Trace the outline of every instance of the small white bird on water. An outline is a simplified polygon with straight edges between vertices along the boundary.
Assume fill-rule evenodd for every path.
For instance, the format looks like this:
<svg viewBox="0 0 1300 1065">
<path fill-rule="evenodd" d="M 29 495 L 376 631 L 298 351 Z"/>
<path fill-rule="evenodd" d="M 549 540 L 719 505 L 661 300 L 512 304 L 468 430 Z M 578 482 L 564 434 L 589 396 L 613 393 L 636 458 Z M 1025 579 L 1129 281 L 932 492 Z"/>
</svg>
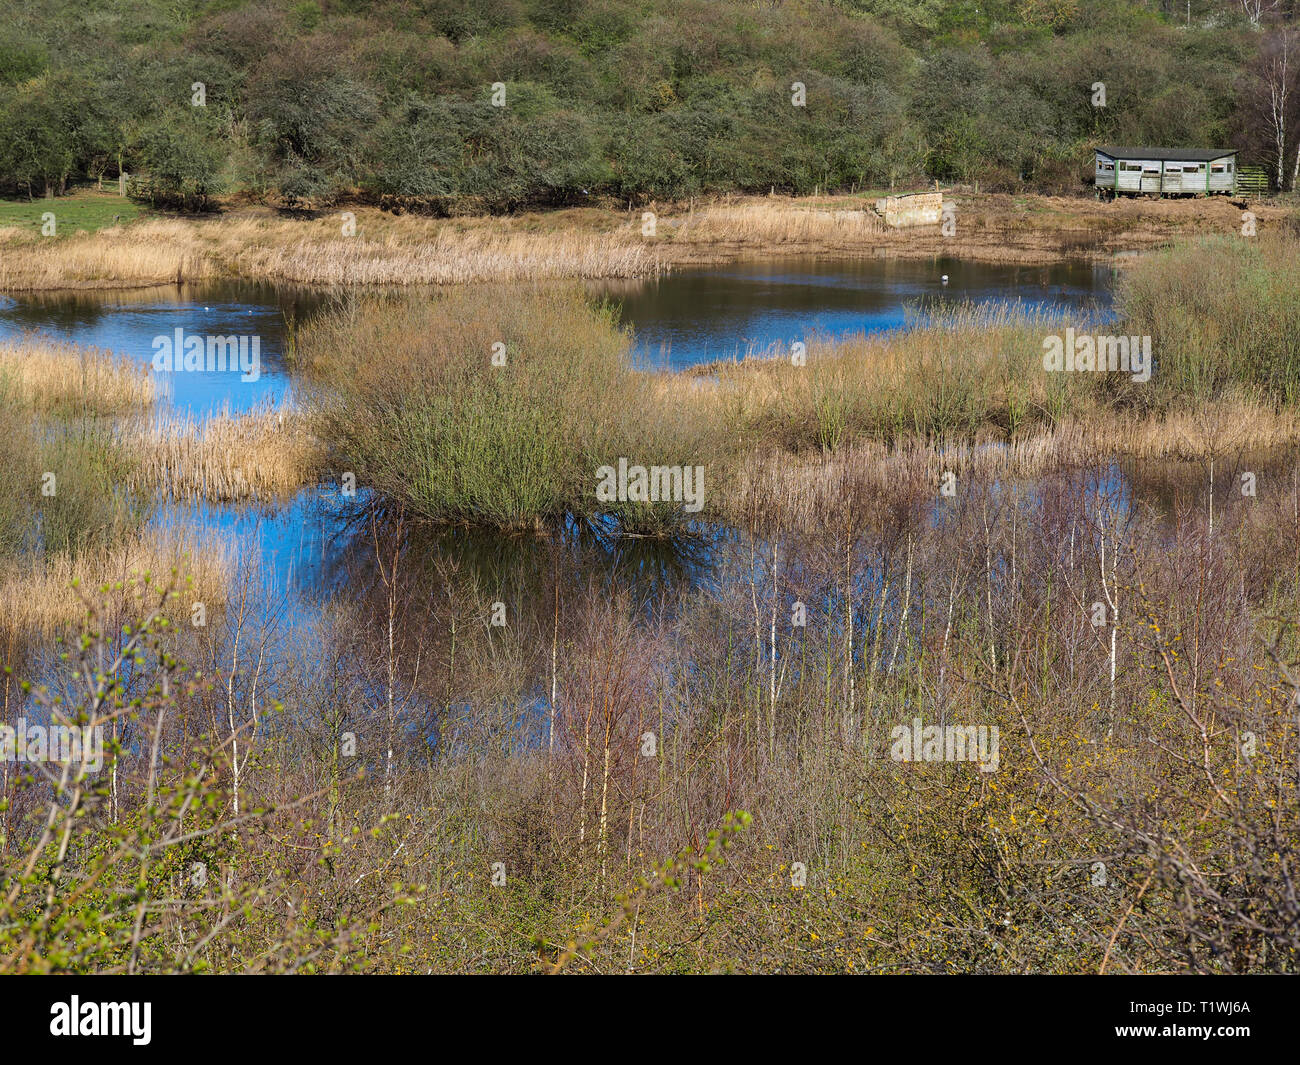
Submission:
<svg viewBox="0 0 1300 1065">
<path fill-rule="evenodd" d="M 941 276 L 941 284 L 947 285 L 949 281 L 949 275 L 945 274 Z"/>
</svg>

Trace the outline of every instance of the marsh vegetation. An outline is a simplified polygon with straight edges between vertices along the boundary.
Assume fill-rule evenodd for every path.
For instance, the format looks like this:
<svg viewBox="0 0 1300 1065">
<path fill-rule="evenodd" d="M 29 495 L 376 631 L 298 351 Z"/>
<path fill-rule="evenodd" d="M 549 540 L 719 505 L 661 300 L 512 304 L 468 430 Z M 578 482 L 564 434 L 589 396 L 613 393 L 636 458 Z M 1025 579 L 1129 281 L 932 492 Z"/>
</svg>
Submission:
<svg viewBox="0 0 1300 1065">
<path fill-rule="evenodd" d="M 296 405 L 191 418 L 152 407 L 148 380 L 106 354 L 31 338 L 0 347 L 0 432 L 19 484 L 0 512 L 5 719 L 100 725 L 109 757 L 94 776 L 77 764 L 0 762 L 0 968 L 11 971 L 1276 972 L 1295 970 L 1299 654 L 1293 605 L 1300 590 L 1300 455 L 1294 406 L 1297 241 L 1282 235 L 1218 245 L 1215 285 L 1201 272 L 1208 248 L 1188 245 L 1142 259 L 1121 281 L 1113 331 L 1153 336 L 1152 378 L 1043 371 L 1044 336 L 1063 327 L 1049 312 L 922 307 L 903 333 L 810 339 L 803 365 L 787 349 L 673 374 L 635 370 L 615 307 L 562 284 L 336 296 L 291 332 Z M 306 589 L 268 583 L 273 561 L 241 541 L 157 524 L 154 511 L 168 500 L 267 502 L 306 486 L 330 501 L 331 526 Z M 623 458 L 706 469 L 706 509 L 596 499 L 596 468 Z M 966 761 L 895 759 L 896 729 L 923 725 L 999 730 L 997 771 Z M 58 471 L 58 493 L 40 494 L 44 472 Z"/>
</svg>

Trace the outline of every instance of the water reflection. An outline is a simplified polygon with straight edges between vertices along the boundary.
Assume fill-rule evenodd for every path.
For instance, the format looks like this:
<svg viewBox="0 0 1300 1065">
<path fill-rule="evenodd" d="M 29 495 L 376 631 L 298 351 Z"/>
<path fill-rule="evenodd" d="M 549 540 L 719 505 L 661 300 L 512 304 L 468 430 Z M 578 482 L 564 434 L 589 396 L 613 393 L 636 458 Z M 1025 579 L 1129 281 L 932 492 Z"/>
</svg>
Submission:
<svg viewBox="0 0 1300 1065">
<path fill-rule="evenodd" d="M 1072 261 L 1046 266 L 1001 265 L 942 259 L 920 261 L 889 259 L 836 260 L 796 257 L 683 270 L 655 280 L 595 283 L 588 287 L 595 297 L 611 301 L 634 333 L 633 360 L 639 367 L 676 369 L 740 356 L 815 335 L 829 338 L 904 327 L 918 308 L 947 306 L 967 301 L 985 307 L 1016 304 L 1028 311 L 1104 317 L 1110 313 L 1112 268 Z M 224 281 L 140 289 L 24 293 L 0 298 L 0 337 L 33 331 L 116 352 L 148 366 L 156 337 L 171 337 L 179 327 L 187 335 L 260 337 L 261 376 L 247 383 L 231 372 L 183 372 L 164 376 L 165 401 L 197 417 L 225 408 L 239 413 L 262 403 L 280 403 L 292 397 L 292 379 L 285 357 L 293 324 L 357 293 L 241 281 Z M 410 289 L 406 296 L 433 298 L 434 290 Z"/>
<path fill-rule="evenodd" d="M 377 546 L 400 538 L 404 568 L 417 583 L 425 606 L 506 601 L 526 605 L 530 625 L 546 629 L 546 607 L 559 597 L 625 599 L 647 614 L 671 612 L 681 595 L 702 590 L 727 595 L 762 582 L 767 544 L 753 545 L 742 531 L 696 522 L 679 538 L 628 537 L 612 523 L 570 520 L 548 535 L 515 535 L 405 522 L 397 529 L 395 514 L 374 512 L 366 495 L 343 501 L 333 486 L 316 486 L 281 504 L 158 503 L 152 520 L 159 529 L 187 527 L 195 542 L 228 552 L 241 580 L 300 642 L 343 600 L 371 615 L 382 606 L 374 596 L 385 585 Z M 986 307 L 1015 300 L 1031 311 L 1108 314 L 1112 270 L 1073 262 L 1040 267 L 881 259 L 836 262 L 798 258 L 687 270 L 653 281 L 592 286 L 593 294 L 614 301 L 635 335 L 635 359 L 678 368 L 816 334 L 829 336 L 902 327 L 917 307 L 972 301 Z M 0 336 L 33 330 L 114 351 L 148 364 L 156 336 L 173 334 L 259 335 L 263 370 L 257 382 L 241 382 L 237 373 L 170 374 L 165 401 L 199 418 L 222 407 L 237 411 L 292 399 L 292 373 L 286 358 L 293 324 L 332 304 L 333 293 L 244 282 L 223 282 L 139 290 L 24 294 L 0 299 Z M 1123 479 L 1110 467 L 1102 476 L 1111 482 Z"/>
<path fill-rule="evenodd" d="M 153 359 L 155 337 L 173 337 L 179 328 L 187 335 L 259 337 L 261 367 L 258 380 L 242 381 L 239 374 L 228 371 L 200 371 L 154 375 L 164 394 L 161 401 L 199 418 L 225 408 L 238 413 L 264 403 L 281 403 L 290 397 L 290 376 L 284 360 L 291 323 L 306 317 L 321 305 L 325 295 L 309 290 L 235 281 L 121 291 L 79 291 L 14 295 L 0 305 L 0 335 L 13 336 L 32 331 L 83 345 L 107 349 L 147 366 Z"/>
<path fill-rule="evenodd" d="M 797 257 L 682 270 L 652 281 L 600 283 L 591 290 L 616 304 L 636 337 L 634 357 L 643 368 L 679 368 L 738 357 L 815 335 L 833 338 L 860 332 L 872 333 L 905 327 L 909 311 L 922 305 L 947 306 L 968 302 L 983 306 L 1017 304 L 1028 311 L 1108 318 L 1114 270 L 1109 266 L 1068 261 L 1047 266 L 999 265 L 941 258 L 934 260 L 869 259 L 832 261 Z"/>
</svg>

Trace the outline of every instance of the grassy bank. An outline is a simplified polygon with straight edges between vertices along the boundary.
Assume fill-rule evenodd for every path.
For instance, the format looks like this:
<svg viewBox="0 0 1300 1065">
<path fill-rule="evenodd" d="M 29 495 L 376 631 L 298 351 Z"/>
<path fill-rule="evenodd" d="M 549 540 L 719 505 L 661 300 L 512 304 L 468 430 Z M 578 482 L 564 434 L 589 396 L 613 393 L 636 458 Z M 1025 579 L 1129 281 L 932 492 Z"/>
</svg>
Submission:
<svg viewBox="0 0 1300 1065">
<path fill-rule="evenodd" d="M 87 188 L 65 196 L 15 200 L 0 200 L 0 232 L 9 232 L 13 235 L 42 236 L 51 214 L 54 220 L 54 238 L 67 238 L 95 233 L 100 230 L 130 223 L 148 216 L 150 212 L 138 202 L 108 190 Z"/>
</svg>

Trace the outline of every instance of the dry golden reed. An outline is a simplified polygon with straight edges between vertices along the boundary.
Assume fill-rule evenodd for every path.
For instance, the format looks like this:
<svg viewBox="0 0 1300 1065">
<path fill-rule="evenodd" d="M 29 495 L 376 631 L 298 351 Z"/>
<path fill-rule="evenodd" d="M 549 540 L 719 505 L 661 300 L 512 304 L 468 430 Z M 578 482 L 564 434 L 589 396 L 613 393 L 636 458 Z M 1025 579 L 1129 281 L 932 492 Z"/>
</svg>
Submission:
<svg viewBox="0 0 1300 1065">
<path fill-rule="evenodd" d="M 16 230 L 0 231 L 0 290 L 31 290 L 165 284 L 228 276 L 325 285 L 413 285 L 560 279 L 634 278 L 657 275 L 664 267 L 663 256 L 633 226 L 560 228 L 561 218 L 533 230 L 512 219 L 485 218 L 466 222 L 405 216 L 398 219 L 373 209 L 356 209 L 358 231 L 352 237 L 342 234 L 341 212 L 310 220 L 280 218 L 262 213 L 238 217 L 145 222 L 44 243 Z"/>
<path fill-rule="evenodd" d="M 528 281 L 571 278 L 592 279 L 645 277 L 660 273 L 663 264 L 650 246 L 612 236 L 567 233 L 543 234 L 493 234 L 479 231 L 463 232 L 442 229 L 427 243 L 409 244 L 390 239 L 381 241 L 337 236 L 319 239 L 300 239 L 268 246 L 253 243 L 237 256 L 240 273 L 299 283 L 401 285 Z"/>
<path fill-rule="evenodd" d="M 0 290 L 31 290 L 152 285 L 230 276 L 326 285 L 420 285 L 564 279 L 630 279 L 657 275 L 672 265 L 707 258 L 709 247 L 857 246 L 889 237 L 879 219 L 857 201 L 829 210 L 789 200 L 756 200 L 686 210 L 665 208 L 657 215 L 655 234 L 643 233 L 642 210 L 619 213 L 589 209 L 510 217 L 440 219 L 411 215 L 396 216 L 371 208 L 354 207 L 355 235 L 344 235 L 342 210 L 307 219 L 284 218 L 260 209 L 209 218 L 150 220 L 53 241 L 16 229 L 0 230 Z"/>
<path fill-rule="evenodd" d="M 211 609 L 225 600 L 234 564 L 228 546 L 218 538 L 200 538 L 192 529 L 148 530 L 135 535 L 127 542 L 70 555 L 62 554 L 47 558 L 30 556 L 9 560 L 0 566 L 0 634 L 19 638 L 50 637 L 75 629 L 86 621 L 92 603 L 97 611 L 116 604 L 127 608 L 130 584 L 148 575 L 154 584 L 166 587 L 170 582 L 187 602 L 201 601 Z"/>
<path fill-rule="evenodd" d="M 936 441 L 913 436 L 891 442 L 864 439 L 835 452 L 808 455 L 773 448 L 743 457 L 730 477 L 720 478 L 710 505 L 718 516 L 736 523 L 774 523 L 789 528 L 829 526 L 844 522 L 847 500 L 866 499 L 903 500 L 936 495 L 942 475 L 950 471 L 960 478 L 1031 478 L 1064 468 L 1079 468 L 1095 464 L 1100 456 L 1191 460 L 1254 453 L 1300 443 L 1300 418 L 1244 398 L 1205 402 L 1195 409 L 1143 416 L 1094 411 L 1085 418 L 1070 417 L 1055 426 L 1004 441 L 996 430 L 985 431 L 972 440 Z"/>
<path fill-rule="evenodd" d="M 307 428 L 305 417 L 296 411 L 261 408 L 238 416 L 224 410 L 197 421 L 192 415 L 169 410 L 160 414 L 147 424 L 125 429 L 126 452 L 135 460 L 135 490 L 161 493 L 163 498 L 220 502 L 286 497 L 312 482 L 321 464 L 321 447 Z"/>
<path fill-rule="evenodd" d="M 308 218 L 291 218 L 262 207 L 244 207 L 205 217 L 151 219 L 54 240 L 17 228 L 0 229 L 0 290 L 132 287 L 227 277 L 344 285 L 361 284 L 404 285 L 556 279 L 628 279 L 655 275 L 674 266 L 769 252 L 820 252 L 843 255 L 930 256 L 944 254 L 988 261 L 1055 262 L 1065 253 L 1103 261 L 1122 248 L 1162 246 L 1182 232 L 1221 229 L 1228 204 L 1198 204 L 1194 214 L 1164 204 L 1142 205 L 1138 216 L 1125 215 L 1120 207 L 1077 200 L 964 194 L 954 198 L 962 221 L 953 237 L 942 236 L 938 226 L 891 229 L 872 210 L 869 196 L 739 197 L 712 204 L 653 204 L 621 210 L 585 208 L 511 215 L 443 219 L 352 205 L 345 209 L 355 216 L 355 235 L 344 235 L 343 207 Z M 1259 207 L 1261 224 L 1277 225 L 1285 209 Z M 643 233 L 643 212 L 655 214 L 655 234 Z"/>
<path fill-rule="evenodd" d="M 1300 442 L 1300 419 L 1294 411 L 1246 396 L 1231 395 L 1220 399 L 1208 399 L 1158 415 L 1145 416 L 1101 411 L 1087 422 L 1088 444 L 1094 456 L 1109 451 L 1140 458 L 1193 460 L 1240 453 L 1265 451 Z"/>
<path fill-rule="evenodd" d="M 53 240 L 15 229 L 0 230 L 0 290 L 119 287 L 171 283 L 217 276 L 218 263 L 205 258 L 199 235 L 201 223 L 178 220 L 154 220 Z"/>
<path fill-rule="evenodd" d="M 42 414 L 66 414 L 89 413 L 108 415 L 137 412 L 147 408 L 155 399 L 154 383 L 146 368 L 101 349 L 89 348 L 39 335 L 29 335 L 18 339 L 0 341 L 0 397 Z"/>
<path fill-rule="evenodd" d="M 283 497 L 310 483 L 320 465 L 320 446 L 307 428 L 305 417 L 291 410 L 260 408 L 235 416 L 227 408 L 201 419 L 168 408 L 149 417 L 156 386 L 147 368 L 102 350 L 30 335 L 19 340 L 0 341 L 0 399 L 40 414 L 119 416 L 111 432 L 132 464 L 127 487 L 136 492 L 160 493 L 164 498 L 205 499 L 216 502 Z"/>
</svg>

